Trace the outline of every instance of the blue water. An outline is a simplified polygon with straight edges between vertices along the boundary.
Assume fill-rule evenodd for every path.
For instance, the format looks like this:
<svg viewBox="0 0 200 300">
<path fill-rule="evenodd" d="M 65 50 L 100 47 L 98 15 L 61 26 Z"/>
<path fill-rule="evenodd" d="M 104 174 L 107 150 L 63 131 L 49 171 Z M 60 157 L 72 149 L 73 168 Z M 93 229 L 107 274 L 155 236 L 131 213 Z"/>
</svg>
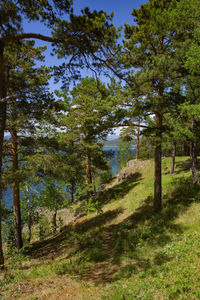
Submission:
<svg viewBox="0 0 200 300">
<path fill-rule="evenodd" d="M 120 170 L 120 162 L 118 162 L 117 157 L 117 152 L 119 149 L 116 145 L 116 147 L 107 146 L 102 149 L 105 151 L 113 151 L 114 153 L 114 154 L 111 160 L 110 161 L 110 165 L 112 169 L 112 175 L 115 176 Z M 132 160 L 134 157 L 135 153 L 135 149 L 133 146 L 131 149 L 132 155 Z"/>
<path fill-rule="evenodd" d="M 106 151 L 110 151 L 114 152 L 112 157 L 109 160 L 112 171 L 113 176 L 114 176 L 119 172 L 120 168 L 120 164 L 121 163 L 117 162 L 116 154 L 118 149 L 118 147 L 105 146 L 104 148 L 103 146 L 103 150 Z"/>
<path fill-rule="evenodd" d="M 120 170 L 120 164 L 121 163 L 117 162 L 116 152 L 117 154 L 118 147 L 115 147 L 107 146 L 102 149 L 105 151 L 111 151 L 113 152 L 113 156 L 109 159 L 109 161 L 112 171 L 112 175 L 115 176 Z M 4 204 L 9 208 L 11 208 L 12 207 L 13 197 L 12 189 L 10 188 L 3 191 L 3 195 L 2 196 Z M 133 157 L 135 153 L 135 149 L 133 147 L 132 149 Z"/>
</svg>

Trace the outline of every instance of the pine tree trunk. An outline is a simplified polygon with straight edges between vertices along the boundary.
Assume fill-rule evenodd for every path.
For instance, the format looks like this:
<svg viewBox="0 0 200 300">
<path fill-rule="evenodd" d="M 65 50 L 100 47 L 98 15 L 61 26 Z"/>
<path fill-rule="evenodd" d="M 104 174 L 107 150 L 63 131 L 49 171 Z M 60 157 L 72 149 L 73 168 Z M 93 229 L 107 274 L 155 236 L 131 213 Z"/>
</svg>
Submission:
<svg viewBox="0 0 200 300">
<path fill-rule="evenodd" d="M 156 116 L 157 132 L 156 136 L 157 140 L 157 144 L 155 150 L 155 170 L 154 189 L 154 205 L 153 203 L 154 211 L 156 212 L 161 210 L 162 208 L 162 178 L 161 174 L 162 168 L 162 159 L 161 161 L 162 149 L 161 142 L 162 134 L 161 130 L 162 124 L 162 116 L 161 114 L 157 114 Z"/>
<path fill-rule="evenodd" d="M 139 158 L 139 149 L 140 135 L 140 117 L 138 120 L 137 133 L 137 137 L 136 152 L 136 160 L 140 159 Z"/>
<path fill-rule="evenodd" d="M 90 153 L 88 148 L 87 146 L 85 150 L 86 156 L 85 154 L 86 166 L 86 181 L 87 197 L 87 201 L 88 201 L 91 195 L 90 186 L 88 185 L 92 184 L 91 169 L 91 164 Z"/>
<path fill-rule="evenodd" d="M 2 228 L 1 224 L 2 220 L 2 186 L 1 182 L 2 162 L 2 156 L 3 144 L 4 134 L 6 119 L 6 102 L 0 102 L 0 265 L 2 269 L 4 265 L 4 260 L 2 244 L 2 231 L 1 233 Z M 4 49 L 4 45 L 1 41 L 0 44 L 0 99 L 2 99 L 6 97 L 6 87 L 5 83 L 4 64 L 3 55 Z"/>
<path fill-rule="evenodd" d="M 193 184 L 198 185 L 199 183 L 198 169 L 197 154 L 197 145 L 195 141 L 192 141 L 190 145 L 190 151 L 191 163 L 191 167 L 193 180 Z M 192 131 L 194 132 L 196 129 L 196 123 L 194 119 L 192 122 Z"/>
<path fill-rule="evenodd" d="M 91 167 L 91 163 L 90 152 L 87 146 L 85 150 L 86 156 L 85 154 L 86 168 L 86 184 L 88 185 L 92 183 Z"/>
<path fill-rule="evenodd" d="M 28 222 L 28 241 L 30 244 L 32 232 L 32 219 L 30 209 L 30 203 L 29 192 L 29 188 L 28 184 L 26 184 L 27 200 L 28 217 L 27 224 Z"/>
<path fill-rule="evenodd" d="M 2 189 L 0 189 L 0 270 L 4 268 L 4 259 L 3 252 L 2 237 L 2 226 L 1 222 L 2 214 Z"/>
<path fill-rule="evenodd" d="M 182 150 L 181 148 L 182 152 L 182 156 L 186 155 L 185 154 L 185 144 L 183 139 L 182 146 Z"/>
<path fill-rule="evenodd" d="M 198 168 L 197 161 L 197 147 L 196 143 L 192 143 L 191 152 L 192 150 L 191 155 L 191 159 L 192 157 L 191 164 L 192 174 L 193 180 L 193 184 L 197 185 L 198 184 L 199 184 Z"/>
<path fill-rule="evenodd" d="M 16 172 L 18 171 L 18 150 L 17 137 L 17 133 L 15 129 L 13 129 L 12 131 L 11 129 L 12 143 L 12 153 L 13 173 L 13 179 L 13 202 L 14 222 L 14 231 L 16 248 L 19 249 L 21 249 L 23 245 L 22 241 L 21 222 L 20 202 L 20 195 L 19 186 L 19 182 L 16 176 Z"/>
<path fill-rule="evenodd" d="M 30 243 L 31 242 L 32 230 L 32 220 L 31 215 L 29 209 L 28 211 L 28 242 Z"/>
<path fill-rule="evenodd" d="M 175 164 L 176 149 L 176 142 L 173 142 L 172 147 L 172 158 L 170 171 L 170 175 L 173 175 L 174 174 Z"/>
<path fill-rule="evenodd" d="M 70 191 L 71 199 L 71 203 L 75 202 L 74 201 L 74 182 L 71 182 Z"/>
<path fill-rule="evenodd" d="M 192 142 L 191 140 L 189 144 L 190 154 L 190 159 L 192 163 L 192 151 L 193 145 L 192 147 Z"/>
</svg>

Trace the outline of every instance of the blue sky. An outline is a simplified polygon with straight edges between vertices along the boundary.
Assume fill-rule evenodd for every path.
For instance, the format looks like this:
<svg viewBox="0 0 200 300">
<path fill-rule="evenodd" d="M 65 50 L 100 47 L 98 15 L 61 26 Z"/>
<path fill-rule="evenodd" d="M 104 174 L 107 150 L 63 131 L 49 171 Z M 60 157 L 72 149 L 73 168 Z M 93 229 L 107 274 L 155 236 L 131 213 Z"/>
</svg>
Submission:
<svg viewBox="0 0 200 300">
<path fill-rule="evenodd" d="M 115 14 L 113 21 L 115 25 L 116 26 L 120 26 L 126 23 L 131 23 L 133 18 L 132 19 L 131 13 L 134 8 L 139 8 L 141 4 L 147 3 L 149 1 L 145 0 L 115 0 L 74 0 L 74 6 L 75 12 L 79 12 L 81 7 L 82 8 L 88 6 L 91 10 L 95 9 L 99 11 L 99 10 L 103 10 L 109 13 L 114 12 Z"/>
<path fill-rule="evenodd" d="M 117 0 L 74 0 L 74 10 L 75 14 L 79 14 L 82 9 L 88 6 L 92 12 L 95 8 L 97 11 L 102 10 L 108 13 L 114 12 L 113 24 L 117 27 L 121 26 L 124 24 L 133 24 L 133 18 L 131 14 L 134 8 L 139 8 L 141 4 L 147 3 L 149 0 L 123 0 L 125 1 Z M 46 27 L 41 24 L 37 22 L 33 22 L 29 23 L 25 21 L 24 24 L 24 32 L 33 32 L 40 33 L 46 35 L 50 35 L 49 31 Z M 46 57 L 45 64 L 49 66 L 60 63 L 55 56 L 53 57 L 50 55 L 51 49 L 50 45 L 47 44 L 48 48 L 45 54 Z M 50 87 L 51 91 L 56 90 L 54 89 L 59 89 L 59 84 L 55 85 L 52 78 L 50 82 Z M 87 69 L 86 71 L 82 71 L 82 76 L 91 76 L 91 72 L 90 74 Z M 41 41 L 37 41 L 36 44 L 37 46 L 46 44 Z M 101 80 L 105 80 L 105 78 L 101 78 Z M 115 133 L 118 134 L 118 132 Z"/>
<path fill-rule="evenodd" d="M 132 24 L 133 20 L 131 13 L 134 8 L 139 8 L 141 4 L 147 3 L 147 0 L 123 0 L 125 1 L 117 0 L 74 0 L 74 13 L 79 14 L 81 9 L 88 7 L 92 10 L 96 9 L 97 11 L 102 10 L 106 11 L 108 13 L 114 12 L 113 24 L 117 27 L 121 26 L 126 23 Z M 29 23 L 25 21 L 24 24 L 24 32 L 33 32 L 40 33 L 46 35 L 50 34 L 49 29 L 44 26 L 38 22 L 33 22 Z M 58 61 L 55 57 L 50 56 L 50 45 L 48 45 L 48 49 L 46 53 L 46 64 L 51 65 Z M 44 42 L 40 41 L 36 41 L 36 45 L 44 45 Z"/>
</svg>

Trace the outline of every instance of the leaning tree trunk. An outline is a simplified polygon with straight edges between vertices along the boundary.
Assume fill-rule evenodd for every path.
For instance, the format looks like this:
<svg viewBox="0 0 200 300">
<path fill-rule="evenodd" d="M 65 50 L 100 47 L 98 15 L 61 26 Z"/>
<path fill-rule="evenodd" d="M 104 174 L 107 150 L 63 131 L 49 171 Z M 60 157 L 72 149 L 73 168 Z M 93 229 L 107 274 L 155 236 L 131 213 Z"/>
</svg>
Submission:
<svg viewBox="0 0 200 300">
<path fill-rule="evenodd" d="M 191 165 L 191 167 L 193 180 L 193 184 L 199 184 L 198 168 L 197 155 L 197 145 L 195 141 L 192 141 L 190 145 L 191 145 L 190 148 Z M 192 131 L 194 132 L 196 128 L 196 123 L 194 119 L 192 122 Z"/>
<path fill-rule="evenodd" d="M 137 137 L 136 152 L 136 160 L 140 159 L 139 158 L 139 149 L 140 135 L 140 117 L 138 120 L 137 133 Z"/>
<path fill-rule="evenodd" d="M 14 228 L 15 244 L 17 249 L 21 249 L 23 245 L 22 241 L 21 222 L 20 202 L 20 197 L 19 182 L 17 178 L 16 173 L 18 170 L 18 148 L 17 137 L 17 133 L 15 129 L 12 129 L 11 131 L 12 143 L 12 154 L 13 174 L 13 202 L 14 222 Z"/>
<path fill-rule="evenodd" d="M 2 166 L 2 155 L 4 134 L 6 119 L 6 102 L 2 102 L 0 101 L 0 265 L 2 269 L 4 265 L 4 260 L 2 244 L 2 230 L 1 226 L 2 216 L 2 184 L 1 180 Z M 0 44 L 0 100 L 4 98 L 6 97 L 6 90 L 5 79 L 4 64 L 3 55 L 4 49 L 4 45 L 1 41 Z"/>
<path fill-rule="evenodd" d="M 162 163 L 161 159 L 162 149 L 161 143 L 162 135 L 162 114 L 158 114 L 157 112 L 156 117 L 157 132 L 156 136 L 157 140 L 157 144 L 155 150 L 155 169 L 154 188 L 154 205 L 153 203 L 154 211 L 156 212 L 161 210 L 162 208 L 162 178 L 161 174 L 162 168 Z"/>
<path fill-rule="evenodd" d="M 170 171 L 170 175 L 173 175 L 174 174 L 175 164 L 176 149 L 176 142 L 173 142 L 172 147 L 172 158 Z"/>
</svg>

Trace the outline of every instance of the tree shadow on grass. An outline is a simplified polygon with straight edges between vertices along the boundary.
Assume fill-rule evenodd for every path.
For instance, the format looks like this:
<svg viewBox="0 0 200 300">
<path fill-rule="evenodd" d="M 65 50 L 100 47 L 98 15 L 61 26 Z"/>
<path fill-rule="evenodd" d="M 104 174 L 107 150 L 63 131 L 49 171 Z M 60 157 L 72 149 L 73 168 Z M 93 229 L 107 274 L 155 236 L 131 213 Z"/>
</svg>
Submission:
<svg viewBox="0 0 200 300">
<path fill-rule="evenodd" d="M 78 234 L 80 234 L 92 229 L 92 228 L 104 226 L 106 223 L 110 222 L 118 216 L 123 210 L 119 208 L 118 209 L 110 210 L 100 214 L 94 217 L 87 219 L 87 216 L 82 222 L 81 219 L 77 222 L 73 224 L 64 227 L 61 233 L 55 236 L 45 240 L 33 243 L 30 248 L 27 249 L 26 252 L 28 254 L 32 257 L 37 257 L 54 256 L 54 253 L 58 253 L 61 249 L 68 248 L 62 245 L 67 244 L 67 241 L 70 240 L 71 232 L 75 232 Z M 105 191 L 99 193 L 97 200 L 101 202 L 101 206 L 102 205 L 109 202 L 109 201 L 119 199 L 123 197 L 132 189 L 136 186 L 141 178 L 141 174 L 137 172 L 137 173 L 131 175 L 125 180 L 119 184 Z"/>
<path fill-rule="evenodd" d="M 102 205 L 104 205 L 112 201 L 115 201 L 122 198 L 127 194 L 128 194 L 130 190 L 132 190 L 135 186 L 139 184 L 139 182 L 142 178 L 142 177 L 141 173 L 137 172 L 135 173 L 130 175 L 124 180 L 120 183 L 110 188 L 99 193 L 98 198 L 97 196 L 98 201 L 100 201 Z"/>
<path fill-rule="evenodd" d="M 173 241 L 175 235 L 181 237 L 186 225 L 175 223 L 178 216 L 187 210 L 193 202 L 200 202 L 200 186 L 193 186 L 191 178 L 184 178 L 174 180 L 171 194 L 167 195 L 163 203 L 163 210 L 158 213 L 154 213 L 152 208 L 153 200 L 151 196 L 147 197 L 142 205 L 120 223 L 110 225 L 109 223 L 117 217 L 124 210 L 120 209 L 111 210 L 92 218 L 83 220 L 72 226 L 66 227 L 64 231 L 55 237 L 46 241 L 34 244 L 30 254 L 31 257 L 46 257 L 50 254 L 53 256 L 59 255 L 62 243 L 67 241 L 68 245 L 64 246 L 65 258 L 58 262 L 64 265 L 59 266 L 57 271 L 84 280 L 93 282 L 97 285 L 115 281 L 121 278 L 125 278 L 142 271 L 146 271 L 154 267 L 160 266 L 173 258 L 158 250 Z M 125 257 L 126 264 L 122 263 Z M 151 254 L 151 259 L 148 258 Z"/>
<path fill-rule="evenodd" d="M 181 172 L 185 172 L 190 170 L 191 166 L 191 160 L 189 159 L 186 160 L 178 162 L 175 163 L 175 172 L 176 174 L 180 174 Z"/>
<path fill-rule="evenodd" d="M 74 233 L 80 234 L 85 233 L 89 230 L 94 230 L 94 228 L 104 226 L 106 223 L 111 221 L 116 218 L 119 214 L 123 212 L 123 209 L 119 208 L 116 209 L 107 211 L 91 218 L 87 219 L 87 218 L 82 221 L 81 220 L 81 219 L 77 222 L 73 224 L 68 225 L 63 228 L 63 231 L 55 236 L 45 240 L 36 242 L 31 245 L 31 247 L 26 249 L 26 253 L 32 258 L 46 257 L 51 257 L 51 256 L 55 258 L 55 253 L 57 256 L 61 253 L 58 253 L 62 251 L 60 250 L 66 248 L 61 246 L 70 239 L 72 232 Z"/>
<path fill-rule="evenodd" d="M 173 240 L 175 235 L 180 237 L 187 225 L 179 224 L 175 222 L 179 215 L 186 211 L 193 202 L 200 202 L 200 186 L 193 186 L 192 183 L 191 178 L 188 179 L 182 179 L 174 180 L 173 186 L 174 186 L 173 190 L 169 197 L 164 202 L 162 211 L 158 213 L 154 213 L 152 207 L 153 200 L 152 197 L 148 197 L 140 207 L 127 218 L 122 221 L 121 223 L 113 225 L 108 225 L 105 231 L 105 236 L 103 240 L 104 245 L 108 246 L 103 248 L 106 252 L 105 257 L 102 261 L 102 263 L 96 264 L 80 276 L 81 279 L 90 280 L 98 284 L 102 284 L 106 282 L 113 282 L 121 278 L 129 277 L 132 274 L 142 271 L 146 271 L 152 267 L 162 265 L 173 258 L 158 250 L 163 247 Z M 144 254 L 145 251 L 154 251 L 157 247 L 158 251 L 154 253 L 150 261 L 149 257 L 149 253 Z M 121 263 L 124 258 L 132 262 L 122 266 Z"/>
</svg>

